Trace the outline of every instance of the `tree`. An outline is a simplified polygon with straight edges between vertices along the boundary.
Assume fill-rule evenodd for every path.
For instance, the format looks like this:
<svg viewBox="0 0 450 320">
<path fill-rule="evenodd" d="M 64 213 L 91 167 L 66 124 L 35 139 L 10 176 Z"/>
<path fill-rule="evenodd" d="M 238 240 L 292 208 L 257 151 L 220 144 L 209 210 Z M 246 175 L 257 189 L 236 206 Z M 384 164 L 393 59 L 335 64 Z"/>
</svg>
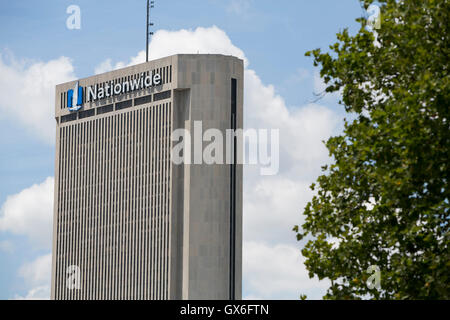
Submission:
<svg viewBox="0 0 450 320">
<path fill-rule="evenodd" d="M 352 37 L 346 29 L 337 34 L 338 42 L 330 46 L 331 53 L 324 53 L 319 49 L 307 52 L 307 56 L 314 55 L 314 65 L 321 67 L 321 74 L 327 86 L 326 92 L 341 92 L 341 103 L 352 120 L 345 120 L 343 135 L 329 138 L 326 145 L 334 161 L 331 165 L 322 167 L 323 173 L 311 187 L 316 194 L 304 209 L 305 221 L 301 227 L 293 227 L 298 239 L 306 242 L 302 252 L 309 275 L 332 280 L 324 299 L 353 299 L 370 297 L 376 299 L 450 299 L 449 196 L 450 128 L 449 124 L 450 94 L 449 62 L 450 56 L 449 29 L 449 0 L 385 0 L 379 2 L 381 10 L 381 24 L 375 34 L 366 28 L 367 19 L 360 17 L 361 29 Z M 377 266 L 381 274 L 381 288 L 369 288 L 366 281 L 374 274 L 366 271 L 371 266 Z M 370 1 L 360 1 L 366 9 Z"/>
</svg>

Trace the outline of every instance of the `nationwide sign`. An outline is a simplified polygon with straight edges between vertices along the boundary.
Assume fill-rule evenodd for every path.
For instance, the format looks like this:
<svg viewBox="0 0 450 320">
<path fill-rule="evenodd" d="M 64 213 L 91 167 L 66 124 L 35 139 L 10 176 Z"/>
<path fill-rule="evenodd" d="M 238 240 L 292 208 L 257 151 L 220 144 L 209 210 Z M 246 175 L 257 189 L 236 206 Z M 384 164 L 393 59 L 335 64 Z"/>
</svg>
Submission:
<svg viewBox="0 0 450 320">
<path fill-rule="evenodd" d="M 133 79 L 114 84 L 113 80 L 103 85 L 105 86 L 100 87 L 96 84 L 92 86 L 87 87 L 86 94 L 87 92 L 87 102 L 99 100 L 117 95 L 119 95 L 159 85 L 161 84 L 161 78 L 160 74 L 150 72 L 150 74 L 141 73 L 140 77 L 136 79 Z M 73 89 L 68 90 L 67 99 L 67 106 L 70 111 L 77 111 L 82 107 L 83 97 L 83 87 L 79 86 L 78 81 Z"/>
</svg>

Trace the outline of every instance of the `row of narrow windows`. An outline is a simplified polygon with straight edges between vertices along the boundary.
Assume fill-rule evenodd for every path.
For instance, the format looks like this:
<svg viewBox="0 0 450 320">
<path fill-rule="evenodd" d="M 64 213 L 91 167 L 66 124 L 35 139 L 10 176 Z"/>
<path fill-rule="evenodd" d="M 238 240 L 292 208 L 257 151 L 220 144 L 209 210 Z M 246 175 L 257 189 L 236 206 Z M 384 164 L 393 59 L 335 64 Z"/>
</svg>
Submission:
<svg viewBox="0 0 450 320">
<path fill-rule="evenodd" d="M 170 193 L 170 138 L 172 106 L 169 102 L 69 125 L 60 128 L 57 190 L 57 222 L 55 295 L 56 299 L 169 299 Z M 81 274 L 81 290 L 66 288 L 67 277 L 66 268 L 71 265 L 79 266 Z"/>
</svg>

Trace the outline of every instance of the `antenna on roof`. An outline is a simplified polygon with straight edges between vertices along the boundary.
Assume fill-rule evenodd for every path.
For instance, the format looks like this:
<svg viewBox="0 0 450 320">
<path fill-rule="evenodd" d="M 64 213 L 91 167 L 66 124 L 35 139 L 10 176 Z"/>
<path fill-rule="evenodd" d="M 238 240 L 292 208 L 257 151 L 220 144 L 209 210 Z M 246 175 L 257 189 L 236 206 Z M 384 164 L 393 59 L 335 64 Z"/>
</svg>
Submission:
<svg viewBox="0 0 450 320">
<path fill-rule="evenodd" d="M 149 36 L 153 35 L 153 32 L 150 31 L 150 27 L 154 25 L 155 24 L 150 21 L 150 9 L 153 8 L 154 8 L 154 1 L 147 0 L 147 13 L 146 32 L 146 62 L 150 61 L 149 60 Z"/>
</svg>

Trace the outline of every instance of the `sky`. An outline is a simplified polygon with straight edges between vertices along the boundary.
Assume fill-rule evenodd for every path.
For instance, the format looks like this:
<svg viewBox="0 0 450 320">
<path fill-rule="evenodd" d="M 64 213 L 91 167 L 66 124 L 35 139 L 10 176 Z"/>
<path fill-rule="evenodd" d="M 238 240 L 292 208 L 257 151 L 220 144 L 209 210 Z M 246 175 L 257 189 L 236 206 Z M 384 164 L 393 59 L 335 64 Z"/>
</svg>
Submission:
<svg viewBox="0 0 450 320">
<path fill-rule="evenodd" d="M 303 56 L 306 51 L 317 48 L 327 49 L 336 40 L 336 33 L 348 27 L 352 34 L 359 28 L 356 18 L 366 14 L 357 0 L 300 0 L 296 1 L 236 0 L 193 0 L 189 1 L 157 0 L 152 15 L 155 33 L 150 44 L 150 55 L 152 59 L 178 53 L 219 53 L 235 55 L 245 60 L 244 107 L 244 128 L 280 128 L 280 170 L 276 176 L 261 176 L 257 167 L 249 166 L 244 167 L 244 188 L 243 297 L 247 299 L 297 299 L 301 293 L 312 299 L 320 299 L 328 285 L 327 280 L 309 279 L 300 251 L 303 243 L 297 243 L 292 227 L 303 222 L 302 210 L 313 195 L 309 187 L 321 172 L 319 167 L 331 161 L 322 141 L 341 132 L 344 110 L 338 103 L 339 96 L 333 93 L 318 100 L 315 94 L 324 91 L 324 85 L 311 58 Z M 55 152 L 54 89 L 57 84 L 144 61 L 146 0 L 112 1 L 100 0 L 92 1 L 82 0 L 0 1 L 0 8 L 0 299 L 20 299 L 49 298 L 50 287 L 54 168 Z M 66 11 L 70 5 L 78 5 L 81 11 L 81 29 L 67 29 L 66 22 L 70 15 Z"/>
</svg>

